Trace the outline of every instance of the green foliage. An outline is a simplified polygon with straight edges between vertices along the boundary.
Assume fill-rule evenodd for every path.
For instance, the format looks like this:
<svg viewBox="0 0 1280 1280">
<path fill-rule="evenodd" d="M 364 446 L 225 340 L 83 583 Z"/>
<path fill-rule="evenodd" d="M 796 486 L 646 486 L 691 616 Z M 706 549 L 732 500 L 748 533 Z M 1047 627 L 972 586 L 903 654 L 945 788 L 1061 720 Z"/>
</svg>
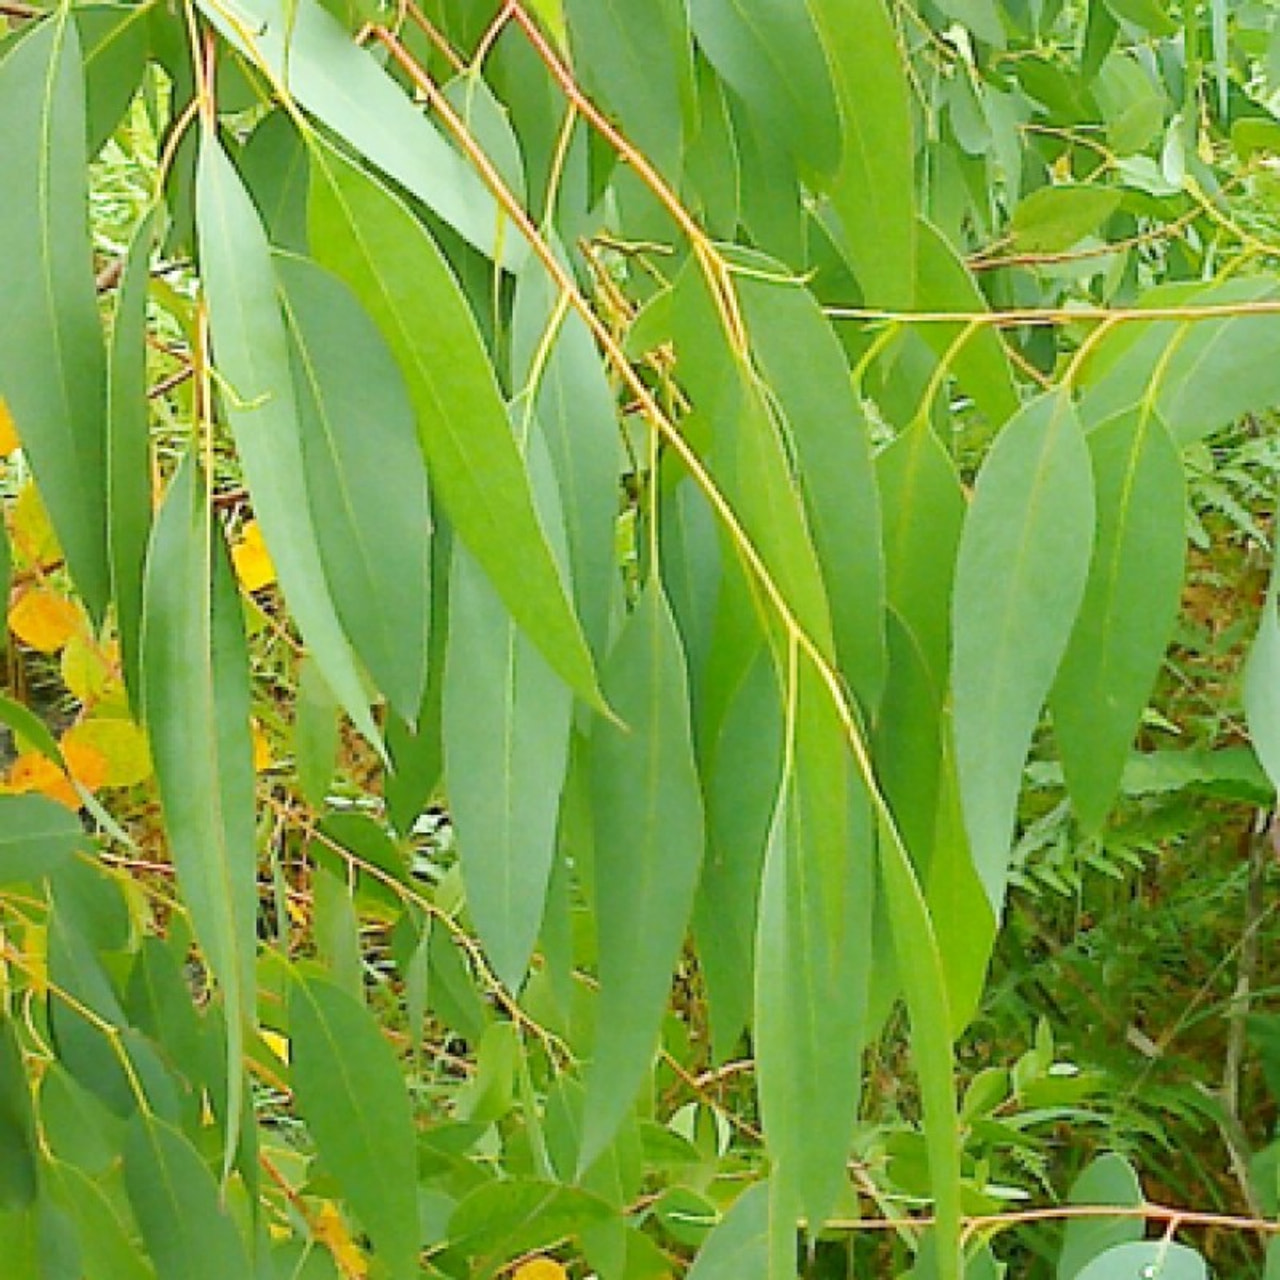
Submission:
<svg viewBox="0 0 1280 1280">
<path fill-rule="evenodd" d="M 98 1278 L 661 1277 L 1197 1277 L 1277 1270 L 1243 1226 L 1277 1213 L 1279 1081 L 1267 846 L 1280 765 L 1280 637 L 1273 556 L 1280 289 L 1280 21 L 1250 0 L 908 0 L 423 0 L 201 0 L 184 8 L 0 5 L 0 297 L 0 597 L 6 602 L 0 793 L 0 1247 L 5 1275 Z"/>
</svg>

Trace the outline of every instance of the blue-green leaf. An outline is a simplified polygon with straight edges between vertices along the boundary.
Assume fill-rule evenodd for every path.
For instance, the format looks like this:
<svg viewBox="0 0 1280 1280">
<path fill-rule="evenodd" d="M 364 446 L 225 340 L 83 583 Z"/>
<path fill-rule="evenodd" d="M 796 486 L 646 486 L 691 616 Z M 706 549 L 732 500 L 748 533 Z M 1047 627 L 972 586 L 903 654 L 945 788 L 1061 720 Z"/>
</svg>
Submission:
<svg viewBox="0 0 1280 1280">
<path fill-rule="evenodd" d="M 956 568 L 953 608 L 953 693 L 956 760 L 965 820 L 973 857 L 994 912 L 1002 909 L 1024 763 L 1043 706 L 1071 632 L 1083 594 L 1092 551 L 1094 516 L 1093 480 L 1088 452 L 1071 402 L 1061 393 L 1039 396 L 1005 426 L 981 470 L 961 538 Z"/>
<path fill-rule="evenodd" d="M 287 82 L 292 97 L 358 152 L 429 207 L 475 247 L 514 269 L 521 255 L 522 244 L 507 229 L 493 197 L 467 162 L 454 150 L 370 53 L 354 42 L 346 29 L 317 0 L 238 0 L 233 9 L 209 0 L 199 6 L 210 23 L 253 61 L 268 69 L 278 82 Z"/>
<path fill-rule="evenodd" d="M 335 152 L 326 149 L 314 155 L 310 213 L 313 248 L 317 258 L 345 280 L 381 328 L 406 379 L 433 488 L 456 533 L 488 575 L 509 611 L 560 677 L 587 701 L 602 706 L 592 660 L 534 506 L 530 485 L 488 357 L 467 302 L 433 239 L 398 198 Z"/>
<path fill-rule="evenodd" d="M 404 1080 L 394 1054 L 369 1010 L 352 996 L 323 980 L 298 977 L 289 988 L 289 1023 L 294 1047 L 292 1081 L 305 1119 L 322 1158 L 373 1241 L 379 1257 L 396 1279 L 418 1276 L 417 1256 L 419 1247 L 414 1126 Z"/>
<path fill-rule="evenodd" d="M 397 367 L 377 329 L 342 282 L 305 259 L 281 257 L 276 260 L 292 347 L 306 488 L 321 559 L 337 613 L 359 657 L 393 709 L 408 721 L 417 717 L 426 681 L 430 597 L 431 521 L 426 475 L 417 441 L 413 411 Z"/>
<path fill-rule="evenodd" d="M 104 358 L 87 223 L 84 91 L 77 30 L 65 9 L 34 27 L 0 63 L 0 173 L 5 174 L 6 196 L 0 203 L 0 296 L 0 393 L 6 399 L 78 589 L 93 615 L 101 616 L 109 594 L 106 543 L 106 474 L 104 450 Z"/>
<path fill-rule="evenodd" d="M 174 477 L 154 526 L 146 569 L 142 631 L 142 701 L 173 860 L 197 938 L 226 1002 L 229 1095 L 226 1122 L 228 1157 L 234 1149 L 240 1122 L 243 1030 L 254 1014 L 257 891 L 248 659 L 240 604 L 222 539 L 214 533 L 199 471 L 188 455 Z"/>
<path fill-rule="evenodd" d="M 1089 434 L 1099 517 L 1096 548 L 1082 605 L 1054 687 L 1052 702 L 1055 733 L 1074 810 L 1085 829 L 1099 829 L 1117 793 L 1130 748 L 1172 632 L 1181 593 L 1185 555 L 1185 482 L 1181 458 L 1163 425 L 1147 408 L 1112 419 Z"/>
<path fill-rule="evenodd" d="M 589 1070 L 580 1169 L 585 1169 L 606 1146 L 634 1100 L 655 1051 L 671 979 L 685 936 L 703 852 L 703 808 L 693 754 L 685 657 L 669 606 L 658 582 L 648 583 L 612 650 L 606 668 L 605 689 L 623 724 L 597 720 L 591 741 L 592 794 L 595 817 L 595 874 L 600 990 L 596 1020 L 609 1033 L 599 1037 Z"/>
<path fill-rule="evenodd" d="M 359 674 L 327 586 L 315 525 L 305 486 L 300 431 L 288 342 L 267 241 L 253 203 L 215 137 L 202 139 L 197 174 L 197 200 L 200 252 L 224 412 L 231 427 L 254 506 L 284 594 L 304 640 L 344 709 L 371 742 L 379 741 Z"/>
</svg>

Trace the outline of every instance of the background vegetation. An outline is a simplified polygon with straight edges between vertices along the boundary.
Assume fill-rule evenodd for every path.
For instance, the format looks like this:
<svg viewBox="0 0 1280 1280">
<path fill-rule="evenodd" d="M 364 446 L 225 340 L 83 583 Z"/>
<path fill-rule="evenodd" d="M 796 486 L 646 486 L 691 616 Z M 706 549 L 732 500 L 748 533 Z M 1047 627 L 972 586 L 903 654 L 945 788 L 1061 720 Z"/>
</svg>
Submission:
<svg viewBox="0 0 1280 1280">
<path fill-rule="evenodd" d="M 1264 0 L 504 0 L 205 0 L 40 6 L 0 0 L 0 502 L 0 598 L 7 601 L 0 812 L 0 1255 L 6 1275 L 73 1280 L 385 1277 L 1047 1277 L 1110 1280 L 1278 1275 L 1280 1061 L 1272 804 L 1280 769 L 1280 626 L 1272 568 L 1280 393 L 1280 16 Z"/>
</svg>

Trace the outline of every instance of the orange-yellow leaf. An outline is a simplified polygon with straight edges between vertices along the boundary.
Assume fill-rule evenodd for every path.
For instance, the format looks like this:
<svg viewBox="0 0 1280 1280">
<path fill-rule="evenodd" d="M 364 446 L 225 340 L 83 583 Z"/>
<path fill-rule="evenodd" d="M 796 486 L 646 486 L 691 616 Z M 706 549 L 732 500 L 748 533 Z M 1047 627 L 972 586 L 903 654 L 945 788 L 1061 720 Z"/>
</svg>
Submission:
<svg viewBox="0 0 1280 1280">
<path fill-rule="evenodd" d="M 83 720 L 64 735 L 62 745 L 65 755 L 73 748 L 93 751 L 105 764 L 105 773 L 98 785 L 109 788 L 132 787 L 144 781 L 152 774 L 152 763 L 145 734 L 136 724 L 126 719 L 104 717 Z"/>
<path fill-rule="evenodd" d="M 79 796 L 66 774 L 51 760 L 37 752 L 25 752 L 15 760 L 9 770 L 6 789 L 14 793 L 39 793 L 57 801 L 72 809 L 78 809 L 81 804 Z M 69 743 L 63 742 L 63 753 L 72 774 L 81 785 L 92 791 L 102 785 L 108 768 L 101 754 L 86 744 Z"/>
<path fill-rule="evenodd" d="M 0 396 L 0 456 L 7 456 L 20 447 L 20 442 L 11 412 L 4 398 Z"/>
<path fill-rule="evenodd" d="M 9 612 L 9 628 L 23 643 L 40 652 L 54 653 L 61 649 L 72 637 L 84 629 L 84 618 L 79 606 L 64 596 L 43 588 L 34 588 L 24 593 Z"/>
<path fill-rule="evenodd" d="M 567 1272 L 559 1262 L 545 1257 L 535 1257 L 520 1264 L 513 1274 L 513 1280 L 567 1280 Z"/>
<path fill-rule="evenodd" d="M 233 547 L 231 553 L 236 575 L 246 591 L 254 592 L 273 584 L 276 579 L 275 570 L 268 552 L 259 526 L 256 521 L 250 521 L 245 525 L 240 539 Z"/>
<path fill-rule="evenodd" d="M 343 1276 L 350 1280 L 364 1280 L 368 1275 L 368 1266 L 364 1256 L 354 1242 L 348 1228 L 333 1203 L 325 1200 L 314 1221 L 313 1227 L 315 1237 L 328 1248 Z"/>
<path fill-rule="evenodd" d="M 33 483 L 28 482 L 19 493 L 13 508 L 10 529 L 15 556 L 21 564 L 36 567 L 47 567 L 61 561 L 62 553 L 44 505 Z"/>
</svg>

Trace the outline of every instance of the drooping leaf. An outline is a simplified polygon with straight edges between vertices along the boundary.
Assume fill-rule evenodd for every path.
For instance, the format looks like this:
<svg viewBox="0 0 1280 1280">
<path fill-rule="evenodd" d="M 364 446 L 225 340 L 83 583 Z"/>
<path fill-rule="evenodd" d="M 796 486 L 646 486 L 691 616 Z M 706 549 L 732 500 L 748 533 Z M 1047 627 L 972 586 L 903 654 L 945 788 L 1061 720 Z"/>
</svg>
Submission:
<svg viewBox="0 0 1280 1280">
<path fill-rule="evenodd" d="M 27 1207 L 35 1201 L 38 1189 L 36 1130 L 31 1095 L 20 1042 L 13 1022 L 7 1017 L 0 1021 L 0 1208 L 11 1210 Z"/>
<path fill-rule="evenodd" d="M 292 1080 L 302 1111 L 321 1156 L 372 1239 L 379 1256 L 393 1277 L 416 1277 L 419 1240 L 413 1119 L 402 1075 L 394 1055 L 368 1009 L 349 994 L 320 979 L 297 977 L 289 987 L 289 1014 L 293 1048 Z"/>
<path fill-rule="evenodd" d="M 360 47 L 323 5 L 313 0 L 245 0 L 233 10 L 212 2 L 199 6 L 207 19 L 235 47 L 284 82 L 297 101 L 368 160 L 427 205 L 476 248 L 514 268 L 520 257 L 519 241 L 505 229 L 494 199 L 470 166 L 446 141 L 368 51 Z"/>
<path fill-rule="evenodd" d="M 85 842 L 85 832 L 77 816 L 62 805 L 40 795 L 0 795 L 0 883 L 17 883 L 50 874 L 70 862 L 75 853 Z"/>
<path fill-rule="evenodd" d="M 154 527 L 145 575 L 142 633 L 142 701 L 174 865 L 198 940 L 225 999 L 230 1093 L 226 1117 L 227 1155 L 232 1155 L 240 1122 L 243 1030 L 254 1014 L 257 885 L 248 661 L 240 605 L 222 538 L 214 534 L 197 467 L 188 455 L 174 477 Z"/>
<path fill-rule="evenodd" d="M 1265 598 L 1260 620 L 1245 667 L 1243 700 L 1254 752 L 1274 787 L 1280 788 L 1280 619 L 1277 615 L 1277 592 L 1279 585 L 1274 574 Z"/>
<path fill-rule="evenodd" d="M 831 1210 L 844 1177 L 859 1106 L 859 1066 L 865 1041 L 875 872 L 875 835 L 867 793 L 857 777 L 843 727 L 816 672 L 807 664 L 800 668 L 795 698 L 793 753 L 775 814 L 763 873 L 757 942 L 754 1041 L 764 1130 L 783 1204 L 794 1202 L 809 1223 L 820 1224 Z"/>
<path fill-rule="evenodd" d="M 585 1169 L 606 1146 L 636 1096 L 656 1047 L 669 985 L 689 921 L 704 844 L 703 811 L 692 746 L 685 658 L 665 594 L 655 581 L 647 585 L 614 646 L 606 667 L 606 691 L 623 725 L 597 720 L 591 742 L 592 797 L 596 823 L 595 879 L 600 985 L 597 1020 L 610 1034 L 599 1039 L 589 1073 L 580 1169 Z"/>
<path fill-rule="evenodd" d="M 938 358 L 947 357 L 956 380 L 993 424 L 1001 424 L 1017 410 L 1019 401 L 1009 359 L 998 332 L 989 324 L 968 332 L 958 323 L 931 323 L 919 326 L 920 336 Z M 922 311 L 976 313 L 989 310 L 988 302 L 961 258 L 936 227 L 923 217 L 917 226 L 914 304 Z"/>
<path fill-rule="evenodd" d="M 875 707 L 885 678 L 884 600 L 885 574 L 880 525 L 880 502 L 872 463 L 869 427 L 856 399 L 842 349 L 811 294 L 798 281 L 788 282 L 781 266 L 753 257 L 750 262 L 761 274 L 743 277 L 738 288 L 756 362 L 779 409 L 805 500 L 805 507 L 827 594 L 841 671 L 866 709 Z"/>
<path fill-rule="evenodd" d="M 572 696 L 524 634 L 517 629 L 473 558 L 458 544 L 451 579 L 449 634 L 443 698 L 443 733 L 447 787 L 469 906 L 496 975 L 513 990 L 521 986 L 540 927 L 554 853 L 561 794 L 567 769 Z"/>
<path fill-rule="evenodd" d="M 534 508 L 530 487 L 475 321 L 443 257 L 424 228 L 392 193 L 331 150 L 315 152 L 311 188 L 311 227 L 315 256 L 348 283 L 381 329 L 401 367 L 418 417 L 418 430 L 433 485 L 457 535 L 485 570 L 509 611 L 558 674 L 585 700 L 601 705 L 591 658 Z"/>
<path fill-rule="evenodd" d="M 149 214 L 140 225 L 131 244 L 122 275 L 109 352 L 107 442 L 107 528 L 112 590 L 125 679 L 132 703 L 137 706 L 141 684 L 139 653 L 142 601 L 142 569 L 152 516 L 151 471 L 146 376 L 146 313 L 150 260 L 156 215 Z"/>
<path fill-rule="evenodd" d="M 626 135 L 669 181 L 679 175 L 681 155 L 694 102 L 694 86 L 688 15 L 682 0 L 662 0 L 640 7 L 623 0 L 566 0 L 566 15 L 574 53 L 586 88 L 614 111 Z"/>
<path fill-rule="evenodd" d="M 747 4 L 740 0 L 692 0 L 689 7 L 693 31 L 702 49 L 718 73 L 747 104 L 759 128 L 781 139 L 808 173 L 828 174 L 840 160 L 839 114 L 827 60 L 806 0 L 789 0 L 765 6 Z"/>
<path fill-rule="evenodd" d="M 305 479 L 322 563 L 338 615 L 358 655 L 393 709 L 408 720 L 417 715 L 425 685 L 430 599 L 430 515 L 426 476 L 416 438 L 413 414 L 400 374 L 377 329 L 341 281 L 304 259 L 279 257 L 276 261 L 292 345 Z"/>
<path fill-rule="evenodd" d="M 104 437 L 104 360 L 87 225 L 84 92 L 77 31 L 66 9 L 34 27 L 0 63 L 0 172 L 4 173 L 9 195 L 0 204 L 0 242 L 5 246 L 0 276 L 5 305 L 0 311 L 0 391 L 8 405 L 78 589 L 94 617 L 101 617 L 108 595 Z"/>
<path fill-rule="evenodd" d="M 1185 556 L 1185 481 L 1178 453 L 1161 422 L 1146 410 L 1114 418 L 1089 434 L 1099 517 L 1095 551 L 1083 602 L 1055 684 L 1052 701 L 1055 730 L 1074 810 L 1086 830 L 1100 827 L 1118 790 L 1129 751 L 1170 637 L 1180 598 Z"/>
<path fill-rule="evenodd" d="M 713 1048 L 718 1057 L 729 1058 L 750 1018 L 753 997 L 757 911 L 760 877 L 775 804 L 782 761 L 783 709 L 773 655 L 754 615 L 754 605 L 742 575 L 731 571 L 724 580 L 706 665 L 697 732 L 707 823 L 707 847 L 695 906 L 694 927 L 707 988 Z"/>
<path fill-rule="evenodd" d="M 42 1170 L 54 1199 L 74 1223 L 82 1246 L 82 1263 L 85 1280 L 155 1280 L 156 1273 L 133 1238 L 123 1203 L 116 1204 L 102 1188 L 101 1184 L 76 1166 L 59 1161 L 48 1161 Z"/>
<path fill-rule="evenodd" d="M 182 1132 L 146 1112 L 138 1111 L 127 1128 L 123 1156 L 125 1182 L 129 1198 L 159 1280 L 225 1280 L 232 1276 L 248 1276 L 253 1273 L 243 1236 L 220 1195 L 214 1175 Z"/>
<path fill-rule="evenodd" d="M 84 72 L 86 87 L 89 156 L 95 156 L 115 129 L 142 83 L 150 45 L 148 27 L 151 6 L 142 3 L 126 6 L 87 4 L 73 11 L 84 55 Z"/>
<path fill-rule="evenodd" d="M 1048 394 L 1033 401 L 1004 428 L 982 468 L 962 533 L 956 566 L 953 607 L 954 734 L 959 782 L 972 854 L 994 912 L 1001 911 L 1023 767 L 1039 715 L 1065 648 L 1082 598 L 1091 555 L 1094 520 L 1093 479 L 1088 453 L 1071 403 L 1062 395 Z"/>
<path fill-rule="evenodd" d="M 688 1274 L 688 1280 L 737 1280 L 748 1275 L 759 1276 L 765 1274 L 767 1255 L 768 1207 L 768 1185 L 761 1183 L 753 1186 L 740 1196 L 703 1243 Z"/>
<path fill-rule="evenodd" d="M 827 193 L 841 226 L 840 247 L 851 263 L 869 305 L 905 307 L 912 305 L 915 279 L 916 238 L 914 152 L 911 93 L 906 62 L 891 13 L 881 0 L 813 0 L 809 2 L 831 67 L 843 135 L 840 162 Z"/>
<path fill-rule="evenodd" d="M 224 413 L 230 423 L 250 493 L 288 604 L 304 640 L 345 711 L 373 744 L 379 741 L 359 675 L 327 585 L 313 516 L 303 477 L 302 448 L 288 342 L 267 241 L 252 202 L 215 137 L 202 141 L 197 172 L 198 231 L 215 360 L 220 377 Z"/>
<path fill-rule="evenodd" d="M 691 266 L 683 272 L 672 293 L 671 314 L 681 379 L 692 399 L 695 411 L 711 424 L 712 441 L 708 470 L 797 622 L 829 661 L 835 659 L 835 646 L 825 586 L 780 423 L 743 351 L 735 350 L 726 331 L 723 314 L 698 271 Z"/>
<path fill-rule="evenodd" d="M 544 436 L 559 488 L 574 603 L 587 641 L 598 661 L 604 657 L 618 579 L 615 556 L 616 494 L 622 460 L 614 395 L 593 339 L 581 317 L 560 303 L 554 284 L 540 266 L 522 271 L 517 281 L 512 320 L 513 384 L 522 390 L 515 407 L 517 419 L 532 412 L 530 430 Z"/>
</svg>

